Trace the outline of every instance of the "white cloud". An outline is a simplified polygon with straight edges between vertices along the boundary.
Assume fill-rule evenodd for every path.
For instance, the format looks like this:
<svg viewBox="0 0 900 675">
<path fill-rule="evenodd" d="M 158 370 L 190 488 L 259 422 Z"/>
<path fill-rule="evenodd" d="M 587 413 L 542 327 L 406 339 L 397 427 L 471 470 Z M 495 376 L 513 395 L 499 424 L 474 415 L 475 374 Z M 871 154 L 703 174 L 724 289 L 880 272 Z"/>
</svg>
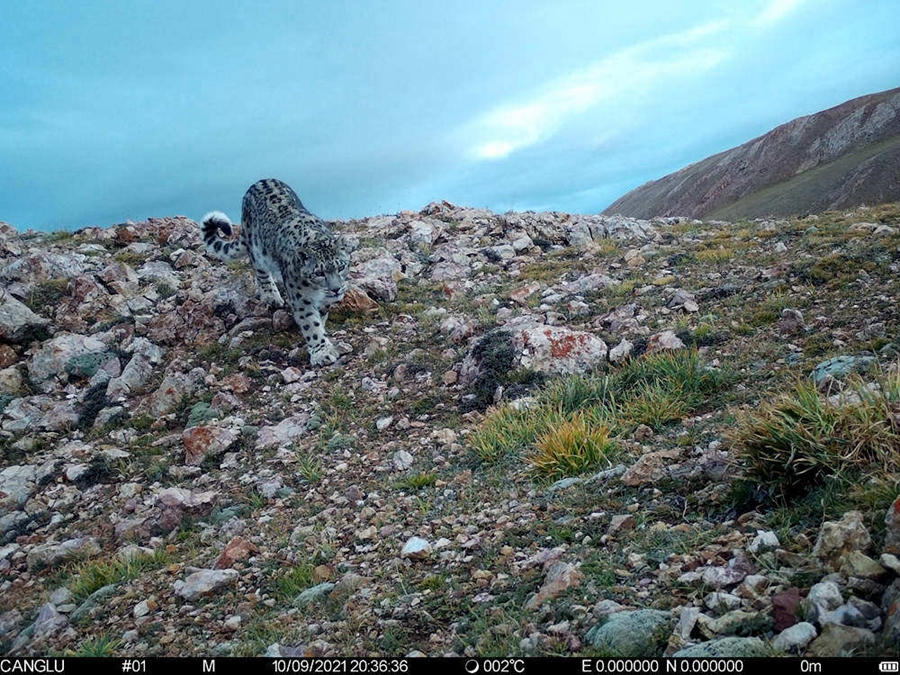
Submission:
<svg viewBox="0 0 900 675">
<path fill-rule="evenodd" d="M 778 22 L 804 2 L 806 0 L 772 0 L 752 21 L 752 25 L 763 27 L 771 25 Z"/>
<path fill-rule="evenodd" d="M 704 45 L 705 41 L 723 32 L 729 26 L 728 22 L 721 21 L 701 25 L 683 32 L 664 36 L 621 50 L 594 64 L 546 85 L 527 100 L 499 106 L 482 115 L 469 124 L 463 132 L 470 156 L 478 160 L 501 159 L 519 150 L 550 138 L 575 117 L 602 104 L 613 106 L 624 103 L 661 82 L 670 82 L 696 75 L 714 67 L 729 55 L 727 48 Z"/>
</svg>

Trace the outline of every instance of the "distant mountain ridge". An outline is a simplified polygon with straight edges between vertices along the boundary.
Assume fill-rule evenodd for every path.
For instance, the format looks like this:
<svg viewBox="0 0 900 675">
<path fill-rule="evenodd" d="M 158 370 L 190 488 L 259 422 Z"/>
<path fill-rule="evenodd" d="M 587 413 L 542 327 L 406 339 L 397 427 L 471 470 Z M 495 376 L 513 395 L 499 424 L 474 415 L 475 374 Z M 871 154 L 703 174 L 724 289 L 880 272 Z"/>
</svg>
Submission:
<svg viewBox="0 0 900 675">
<path fill-rule="evenodd" d="M 772 215 L 784 216 L 900 200 L 900 88 L 856 98 L 824 111 L 795 119 L 739 146 L 707 158 L 657 180 L 651 181 L 622 196 L 602 212 L 641 218 L 680 216 L 731 219 Z"/>
</svg>

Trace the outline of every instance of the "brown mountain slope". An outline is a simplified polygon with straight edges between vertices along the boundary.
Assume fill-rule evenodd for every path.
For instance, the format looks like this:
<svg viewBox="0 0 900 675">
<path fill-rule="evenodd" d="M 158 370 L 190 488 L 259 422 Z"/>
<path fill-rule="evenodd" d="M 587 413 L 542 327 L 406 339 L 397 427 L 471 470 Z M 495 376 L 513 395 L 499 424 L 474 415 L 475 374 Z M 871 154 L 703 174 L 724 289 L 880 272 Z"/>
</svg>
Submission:
<svg viewBox="0 0 900 675">
<path fill-rule="evenodd" d="M 696 217 L 710 216 L 736 218 L 769 215 L 790 215 L 900 199 L 900 141 L 900 92 L 899 88 L 854 99 L 824 111 L 796 119 L 744 144 L 713 156 L 629 192 L 604 210 L 605 215 L 614 213 L 643 218 L 674 215 Z"/>
</svg>

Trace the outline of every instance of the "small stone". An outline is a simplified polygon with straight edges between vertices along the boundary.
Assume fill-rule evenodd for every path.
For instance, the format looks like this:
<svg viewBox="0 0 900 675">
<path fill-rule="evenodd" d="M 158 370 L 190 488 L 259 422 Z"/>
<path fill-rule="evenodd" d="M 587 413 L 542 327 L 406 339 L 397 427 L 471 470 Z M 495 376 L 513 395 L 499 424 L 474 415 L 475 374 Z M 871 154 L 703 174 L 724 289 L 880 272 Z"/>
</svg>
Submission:
<svg viewBox="0 0 900 675">
<path fill-rule="evenodd" d="M 671 656 L 681 658 L 687 657 L 696 658 L 742 658 L 767 657 L 771 655 L 770 650 L 763 641 L 755 637 L 744 638 L 740 637 L 726 637 L 689 646 L 676 652 Z"/>
<path fill-rule="evenodd" d="M 810 643 L 805 656 L 818 658 L 851 656 L 857 650 L 865 645 L 874 643 L 875 637 L 871 631 L 861 628 L 829 623 L 823 627 L 820 635 Z"/>
<path fill-rule="evenodd" d="M 450 386 L 457 383 L 459 376 L 456 370 L 450 370 L 445 372 L 442 376 L 442 381 L 446 386 Z"/>
<path fill-rule="evenodd" d="M 244 560 L 252 555 L 259 552 L 258 547 L 254 544 L 241 537 L 237 536 L 231 539 L 225 547 L 214 565 L 214 569 L 224 569 L 231 568 L 236 562 Z"/>
<path fill-rule="evenodd" d="M 610 363 L 618 363 L 623 361 L 629 357 L 634 347 L 633 343 L 628 340 L 623 338 L 618 345 L 610 350 L 608 356 Z"/>
<path fill-rule="evenodd" d="M 778 325 L 779 330 L 785 334 L 794 334 L 804 332 L 805 326 L 803 316 L 799 310 L 787 308 L 783 308 L 781 316 Z"/>
<path fill-rule="evenodd" d="M 242 617 L 239 615 L 232 615 L 223 624 L 226 629 L 231 631 L 235 631 L 239 629 L 242 623 Z"/>
<path fill-rule="evenodd" d="M 388 428 L 392 424 L 394 420 L 393 416 L 386 416 L 388 417 L 379 418 L 376 422 L 376 429 L 379 431 L 383 431 Z"/>
<path fill-rule="evenodd" d="M 665 350 L 675 350 L 682 349 L 686 346 L 681 339 L 676 336 L 672 330 L 667 330 L 651 336 L 647 342 L 647 352 L 655 352 Z"/>
<path fill-rule="evenodd" d="M 526 602 L 525 609 L 529 610 L 537 608 L 548 600 L 556 597 L 568 589 L 578 587 L 584 576 L 576 565 L 560 561 L 556 561 L 545 567 L 546 575 L 544 582 L 538 592 Z"/>
<path fill-rule="evenodd" d="M 284 382 L 288 384 L 299 381 L 303 376 L 303 372 L 297 368 L 293 366 L 289 366 L 281 372 L 281 376 Z"/>
<path fill-rule="evenodd" d="M 883 553 L 879 560 L 882 566 L 892 571 L 896 575 L 900 576 L 900 559 L 895 555 L 888 553 Z"/>
<path fill-rule="evenodd" d="M 884 550 L 886 553 L 900 555 L 900 496 L 898 496 L 887 510 L 884 520 L 886 527 Z"/>
<path fill-rule="evenodd" d="M 806 618 L 813 622 L 819 622 L 821 617 L 838 608 L 843 604 L 843 597 L 837 584 L 831 581 L 824 581 L 816 584 L 811 587 L 807 597 L 802 604 Z"/>
<path fill-rule="evenodd" d="M 882 565 L 860 551 L 852 551 L 844 557 L 840 570 L 842 574 L 848 577 L 854 577 L 882 582 L 888 577 L 888 571 Z"/>
<path fill-rule="evenodd" d="M 606 534 L 613 536 L 621 532 L 632 530 L 636 525 L 636 518 L 631 514 L 619 514 L 612 517 Z"/>
<path fill-rule="evenodd" d="M 800 596 L 799 589 L 795 588 L 791 588 L 786 591 L 772 596 L 772 603 L 774 619 L 774 630 L 780 632 L 797 623 L 797 617 L 800 604 Z"/>
<path fill-rule="evenodd" d="M 430 543 L 426 540 L 415 536 L 409 539 L 404 545 L 401 550 L 400 557 L 415 560 L 420 560 L 427 559 L 431 553 L 432 548 Z"/>
<path fill-rule="evenodd" d="M 780 543 L 774 532 L 758 530 L 756 536 L 748 547 L 749 551 L 754 554 L 758 554 L 767 551 L 773 551 L 779 547 Z"/>
<path fill-rule="evenodd" d="M 179 580 L 174 583 L 173 588 L 176 594 L 188 601 L 193 601 L 203 596 L 211 594 L 223 587 L 236 583 L 240 575 L 236 570 L 230 569 L 223 570 L 201 569 L 191 574 L 184 580 Z"/>
<path fill-rule="evenodd" d="M 407 450 L 399 450 L 392 456 L 392 462 L 397 470 L 404 471 L 410 468 L 414 462 L 413 456 Z"/>
<path fill-rule="evenodd" d="M 791 654 L 801 654 L 810 642 L 817 637 L 818 633 L 814 625 L 807 622 L 800 622 L 789 627 L 780 632 L 773 640 L 772 644 L 774 648 L 780 651 Z"/>
<path fill-rule="evenodd" d="M 819 559 L 827 568 L 833 571 L 838 571 L 846 554 L 852 551 L 867 551 L 871 545 L 871 538 L 863 523 L 862 514 L 858 511 L 851 511 L 844 514 L 840 521 L 827 521 L 822 524 L 816 543 L 812 552 L 814 557 Z"/>
</svg>

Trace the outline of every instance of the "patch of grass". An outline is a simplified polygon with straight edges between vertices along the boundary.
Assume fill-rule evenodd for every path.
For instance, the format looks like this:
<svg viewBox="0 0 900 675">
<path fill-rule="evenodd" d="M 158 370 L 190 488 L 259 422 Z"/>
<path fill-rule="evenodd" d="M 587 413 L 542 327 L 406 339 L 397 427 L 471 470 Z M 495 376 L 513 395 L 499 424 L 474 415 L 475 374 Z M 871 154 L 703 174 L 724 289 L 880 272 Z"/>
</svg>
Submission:
<svg viewBox="0 0 900 675">
<path fill-rule="evenodd" d="M 756 409 L 742 415 L 732 438 L 746 467 L 746 479 L 763 487 L 772 498 L 787 499 L 832 480 L 849 487 L 863 478 L 893 473 L 900 469 L 900 371 L 877 376 L 874 386 L 869 386 L 860 378 L 852 378 L 836 402 L 819 392 L 811 381 L 801 381 L 789 392 L 773 402 L 762 402 Z"/>
<path fill-rule="evenodd" d="M 480 427 L 469 439 L 468 446 L 482 463 L 492 464 L 523 453 L 532 448 L 538 439 L 567 424 L 586 424 L 593 428 L 604 428 L 608 438 L 644 422 L 658 428 L 695 410 L 732 380 L 731 374 L 702 366 L 696 349 L 650 354 L 631 360 L 619 369 L 606 375 L 595 373 L 567 376 L 551 382 L 538 392 L 534 405 L 515 409 L 507 405 L 493 409 Z"/>
<path fill-rule="evenodd" d="M 480 428 L 470 437 L 469 448 L 482 463 L 491 464 L 499 462 L 506 458 L 519 454 L 531 445 L 537 436 L 556 424 L 561 423 L 566 418 L 559 411 L 546 406 L 517 410 L 509 406 L 502 406 L 491 411 Z"/>
<path fill-rule="evenodd" d="M 97 590 L 107 585 L 119 583 L 136 578 L 149 571 L 166 565 L 169 561 L 169 556 L 164 549 L 160 549 L 150 555 L 144 556 L 138 556 L 126 561 L 113 558 L 106 558 L 83 561 L 72 565 L 63 570 L 63 575 L 69 579 L 69 589 L 74 597 L 74 602 L 79 603 Z"/>
<path fill-rule="evenodd" d="M 111 637 L 109 634 L 105 633 L 98 637 L 86 640 L 80 647 L 69 655 L 76 657 L 95 658 L 101 658 L 114 656 L 116 652 L 122 644 L 122 640 Z"/>
<path fill-rule="evenodd" d="M 580 412 L 574 414 L 564 422 L 540 435 L 536 441 L 536 452 L 526 457 L 535 476 L 545 480 L 550 480 L 582 474 L 604 463 L 609 464 L 609 456 L 615 452 L 617 446 L 609 439 L 609 427 L 595 424 L 584 414 Z"/>
<path fill-rule="evenodd" d="M 434 485 L 437 479 L 435 474 L 430 472 L 421 472 L 408 475 L 401 478 L 395 482 L 395 486 L 399 489 L 412 490 L 419 490 Z"/>
<path fill-rule="evenodd" d="M 297 470 L 298 474 L 311 484 L 317 483 L 322 477 L 322 466 L 320 460 L 316 456 L 311 453 L 303 453 L 299 452 L 296 454 L 297 460 Z"/>
<path fill-rule="evenodd" d="M 275 584 L 277 593 L 280 599 L 286 603 L 290 603 L 298 594 L 314 585 L 314 565 L 308 562 L 304 562 L 299 565 L 293 566 L 279 576 L 278 577 Z"/>
<path fill-rule="evenodd" d="M 647 384 L 641 387 L 639 392 L 622 405 L 622 415 L 634 425 L 645 424 L 657 431 L 662 430 L 667 424 L 682 419 L 692 410 L 691 399 L 679 388 L 656 382 Z"/>
<path fill-rule="evenodd" d="M 733 249 L 720 246 L 716 248 L 708 248 L 703 250 L 697 251 L 694 256 L 697 262 L 708 264 L 722 263 L 731 260 L 734 254 Z"/>
</svg>

